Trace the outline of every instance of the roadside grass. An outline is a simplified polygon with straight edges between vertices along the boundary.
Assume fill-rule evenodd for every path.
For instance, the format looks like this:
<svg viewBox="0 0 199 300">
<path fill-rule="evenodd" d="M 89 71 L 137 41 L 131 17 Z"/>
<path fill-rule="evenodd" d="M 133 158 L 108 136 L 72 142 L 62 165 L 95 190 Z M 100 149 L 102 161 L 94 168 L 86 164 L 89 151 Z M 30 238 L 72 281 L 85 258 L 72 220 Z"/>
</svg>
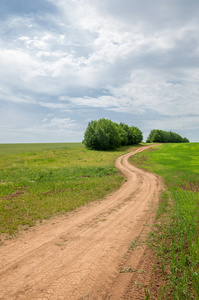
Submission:
<svg viewBox="0 0 199 300">
<path fill-rule="evenodd" d="M 141 153 L 137 154 L 131 158 L 131 163 L 157 174 L 163 176 L 166 186 L 165 192 L 162 194 L 154 230 L 150 234 L 149 239 L 149 243 L 156 252 L 157 258 L 160 263 L 160 268 L 166 279 L 166 285 L 160 287 L 158 299 L 173 299 L 178 300 L 199 299 L 199 143 L 192 143 L 188 144 L 167 144 L 156 146 Z"/>
<path fill-rule="evenodd" d="M 16 233 L 21 226 L 25 227 L 34 225 L 37 221 L 41 221 L 59 213 L 64 213 L 72 210 L 91 201 L 102 198 L 119 187 L 124 179 L 120 172 L 114 166 L 116 158 L 124 153 L 128 152 L 133 148 L 122 148 L 116 151 L 107 151 L 107 152 L 87 150 L 81 143 L 62 143 L 58 144 L 0 144 L 0 234 L 3 233 L 11 235 Z"/>
</svg>

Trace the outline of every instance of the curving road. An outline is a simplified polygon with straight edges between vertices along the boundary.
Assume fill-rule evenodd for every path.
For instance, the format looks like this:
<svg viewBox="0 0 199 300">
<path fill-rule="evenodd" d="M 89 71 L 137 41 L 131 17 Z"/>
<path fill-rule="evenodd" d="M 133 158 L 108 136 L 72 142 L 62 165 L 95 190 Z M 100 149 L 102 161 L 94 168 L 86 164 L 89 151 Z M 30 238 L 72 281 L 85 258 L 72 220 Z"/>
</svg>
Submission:
<svg viewBox="0 0 199 300">
<path fill-rule="evenodd" d="M 6 241 L 4 245 L 0 247 L 0 300 L 6 300 L 49 299 L 53 300 L 66 299 L 141 299 L 136 293 L 131 297 L 129 293 L 132 276 L 138 275 L 128 272 L 127 266 L 131 265 L 130 271 L 136 269 L 144 259 L 144 247 L 140 247 L 136 252 L 128 251 L 130 242 L 145 236 L 154 220 L 154 211 L 157 207 L 160 192 L 162 185 L 160 178 L 150 173 L 141 170 L 128 163 L 128 158 L 138 152 L 145 150 L 148 146 L 139 148 L 128 154 L 119 157 L 116 162 L 116 167 L 126 176 L 126 180 L 119 190 L 109 195 L 104 199 L 89 204 L 63 216 L 56 217 L 30 229 L 29 231 L 21 233 L 17 238 Z"/>
</svg>

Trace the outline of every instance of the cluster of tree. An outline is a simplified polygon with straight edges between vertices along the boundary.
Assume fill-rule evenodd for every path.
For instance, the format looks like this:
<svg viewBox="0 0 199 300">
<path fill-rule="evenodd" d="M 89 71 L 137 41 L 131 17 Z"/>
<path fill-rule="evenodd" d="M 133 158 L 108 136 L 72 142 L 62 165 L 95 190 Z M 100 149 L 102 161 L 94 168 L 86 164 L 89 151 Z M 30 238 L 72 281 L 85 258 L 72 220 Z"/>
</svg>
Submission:
<svg viewBox="0 0 199 300">
<path fill-rule="evenodd" d="M 107 119 L 103 118 L 102 119 L 96 120 L 89 122 L 86 130 L 84 136 L 83 142 L 88 149 L 99 150 L 112 150 L 118 147 L 128 145 L 139 144 L 143 139 L 142 132 L 138 128 L 133 126 L 131 127 L 123 123 L 118 124 Z"/>
<path fill-rule="evenodd" d="M 186 137 L 182 137 L 178 134 L 170 131 L 168 132 L 162 130 L 156 129 L 152 129 L 146 141 L 148 143 L 156 142 L 165 143 L 188 143 L 189 141 Z"/>
</svg>

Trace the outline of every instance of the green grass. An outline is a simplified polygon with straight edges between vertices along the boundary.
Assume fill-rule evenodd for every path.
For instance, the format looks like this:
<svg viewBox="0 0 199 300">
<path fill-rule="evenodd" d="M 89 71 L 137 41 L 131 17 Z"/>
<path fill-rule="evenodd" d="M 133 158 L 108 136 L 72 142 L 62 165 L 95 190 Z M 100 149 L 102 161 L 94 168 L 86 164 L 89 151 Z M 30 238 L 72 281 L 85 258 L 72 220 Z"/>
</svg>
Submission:
<svg viewBox="0 0 199 300">
<path fill-rule="evenodd" d="M 195 299 L 199 299 L 199 143 L 192 143 L 188 144 L 164 144 L 148 150 L 143 153 L 138 154 L 130 160 L 133 164 L 158 174 L 164 178 L 167 190 L 163 193 L 157 216 L 159 219 L 156 225 L 156 230 L 151 233 L 150 242 L 154 247 L 158 258 L 161 262 L 162 273 L 167 277 L 167 285 L 161 288 L 161 292 L 159 299 L 177 299 L 182 300 Z"/>
<path fill-rule="evenodd" d="M 129 150 L 124 148 L 116 151 L 104 152 L 87 150 L 81 143 L 64 143 L 60 144 L 0 144 L 0 233 L 4 233 L 11 234 L 16 233 L 20 226 L 24 225 L 29 226 L 34 225 L 36 221 L 46 219 L 53 215 L 70 211 L 81 205 L 93 200 L 100 199 L 120 186 L 123 178 L 119 171 L 114 166 L 116 158 Z"/>
<path fill-rule="evenodd" d="M 73 149 L 78 148 L 78 149 L 82 148 L 83 150 L 84 146 L 84 145 L 80 143 L 28 143 L 24 144 L 20 143 L 21 144 L 0 144 L 0 155 L 15 154 L 29 153 L 38 152 L 49 150 L 64 149 Z"/>
</svg>

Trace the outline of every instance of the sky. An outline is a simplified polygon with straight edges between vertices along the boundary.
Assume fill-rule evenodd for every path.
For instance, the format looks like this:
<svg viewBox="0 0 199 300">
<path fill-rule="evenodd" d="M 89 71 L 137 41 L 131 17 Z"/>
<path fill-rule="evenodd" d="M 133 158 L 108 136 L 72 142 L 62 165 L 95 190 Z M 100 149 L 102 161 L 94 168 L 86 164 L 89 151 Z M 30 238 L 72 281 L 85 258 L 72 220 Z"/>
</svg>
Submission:
<svg viewBox="0 0 199 300">
<path fill-rule="evenodd" d="M 106 118 L 118 123 L 122 122 L 139 128 L 143 132 L 144 142 L 152 129 L 160 129 L 177 133 L 193 142 L 199 142 L 199 0 L 193 0 L 56 0 L 0 0 L 0 143 L 81 142 L 88 124 L 91 120 Z"/>
</svg>

